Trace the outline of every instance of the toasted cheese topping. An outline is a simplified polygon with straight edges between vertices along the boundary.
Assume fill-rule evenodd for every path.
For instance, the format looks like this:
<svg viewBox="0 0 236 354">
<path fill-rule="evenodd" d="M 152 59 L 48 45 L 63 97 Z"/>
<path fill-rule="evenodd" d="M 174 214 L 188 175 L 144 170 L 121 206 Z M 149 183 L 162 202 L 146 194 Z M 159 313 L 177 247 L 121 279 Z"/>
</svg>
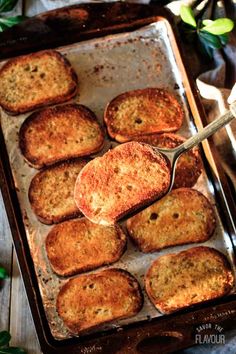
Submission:
<svg viewBox="0 0 236 354">
<path fill-rule="evenodd" d="M 61 289 L 57 298 L 57 312 L 71 332 L 78 333 L 92 328 L 101 324 L 119 319 L 133 316 L 139 312 L 142 306 L 143 300 L 141 291 L 137 280 L 129 273 L 120 269 L 110 269 L 98 272 L 94 274 L 83 275 L 68 281 Z"/>
<path fill-rule="evenodd" d="M 152 200 L 156 197 L 161 196 L 167 191 L 170 181 L 170 169 L 164 157 L 155 151 L 150 146 L 136 142 L 132 142 L 120 145 L 106 153 L 102 157 L 96 158 L 88 163 L 78 176 L 75 188 L 75 200 L 78 207 L 84 215 L 94 222 L 106 225 L 112 224 L 122 216 L 140 206 L 144 203 Z"/>
<path fill-rule="evenodd" d="M 64 220 L 80 215 L 82 214 L 77 207 L 74 200 L 74 187 L 77 176 L 86 163 L 86 161 L 76 160 L 78 161 L 64 162 L 41 171 L 36 174 L 32 180 L 29 189 L 29 199 L 32 208 L 39 220 L 47 224 L 57 223 Z"/>
<path fill-rule="evenodd" d="M 51 50 L 46 50 L 9 60 L 0 70 L 0 105 L 10 113 L 17 114 L 29 111 L 38 107 L 45 105 L 62 102 L 66 101 L 76 94 L 77 88 L 77 77 L 68 61 L 58 52 Z"/>
<path fill-rule="evenodd" d="M 71 275 L 89 270 L 94 269 L 105 264 L 109 264 L 118 260 L 124 251 L 126 243 L 126 237 L 121 228 L 117 225 L 107 227 L 95 224 L 84 218 L 71 220 L 55 225 L 46 237 L 46 247 L 47 253 L 52 269 L 59 275 L 64 276 Z"/>
<path fill-rule="evenodd" d="M 234 281 L 232 270 L 226 257 L 218 251 L 214 249 L 206 247 L 195 247 L 176 254 L 170 254 L 162 256 L 153 262 L 146 275 L 145 282 L 146 291 L 151 300 L 158 310 L 163 313 L 169 313 L 191 305 L 220 297 L 228 293 L 232 288 Z"/>
<path fill-rule="evenodd" d="M 127 228 L 131 237 L 138 246 L 144 252 L 153 252 L 167 247 L 196 242 L 203 242 L 209 239 L 215 230 L 216 224 L 216 218 L 213 208 L 207 198 L 202 194 L 196 190 L 188 188 L 182 188 L 173 190 L 169 194 L 146 209 L 131 218 L 127 222 Z"/>
<path fill-rule="evenodd" d="M 98 151 L 102 148 L 104 140 L 104 134 L 93 112 L 84 106 L 76 104 L 68 104 L 51 108 L 47 108 L 41 111 L 36 112 L 29 116 L 24 122 L 21 127 L 19 135 L 21 151 L 29 164 L 37 168 L 49 165 L 59 161 L 81 156 L 85 156 Z"/>
<path fill-rule="evenodd" d="M 165 90 L 157 88 L 145 88 L 145 89 L 130 91 L 122 94 L 113 99 L 106 108 L 104 115 L 104 119 L 110 136 L 120 142 L 123 142 L 131 140 L 135 137 L 147 134 L 166 132 L 170 132 L 178 130 L 182 124 L 183 118 L 183 112 L 179 103 L 173 94 Z"/>
</svg>

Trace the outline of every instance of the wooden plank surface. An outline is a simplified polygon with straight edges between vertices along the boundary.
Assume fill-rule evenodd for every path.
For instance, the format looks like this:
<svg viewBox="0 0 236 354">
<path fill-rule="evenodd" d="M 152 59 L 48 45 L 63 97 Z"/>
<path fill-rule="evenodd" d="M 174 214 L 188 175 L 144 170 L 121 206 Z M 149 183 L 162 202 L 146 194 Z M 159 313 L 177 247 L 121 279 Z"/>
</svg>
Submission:
<svg viewBox="0 0 236 354">
<path fill-rule="evenodd" d="M 8 279 L 3 281 L 0 285 L 0 330 L 9 330 L 12 336 L 11 343 L 12 346 L 18 346 L 24 348 L 28 354 L 40 354 L 41 352 L 36 333 L 24 287 L 18 265 L 15 252 L 13 250 L 11 234 L 2 198 L 2 195 L 0 191 L 0 266 L 4 266 L 9 275 Z M 14 16 L 23 14 L 27 16 L 31 16 L 47 10 L 40 1 L 31 0 L 29 1 L 25 1 L 19 0 L 14 10 L 10 13 L 6 13 L 6 16 Z"/>
<path fill-rule="evenodd" d="M 7 271 L 9 275 L 9 278 L 1 282 L 0 287 L 0 330 L 6 330 L 10 331 L 12 338 L 10 344 L 13 346 L 19 346 L 25 348 L 29 354 L 39 354 L 41 353 L 28 303 L 16 258 L 15 250 L 13 250 L 11 234 L 6 214 L 1 192 L 0 193 L 0 266 L 3 266 Z M 23 1 L 19 0 L 13 11 L 4 15 L 9 16 L 16 16 L 22 14 L 23 6 Z"/>
<path fill-rule="evenodd" d="M 2 198 L 2 194 L 0 192 L 0 265 L 5 267 L 9 275 L 9 278 L 1 283 L 0 294 L 0 330 L 9 330 L 12 336 L 11 345 L 18 346 L 25 348 L 29 354 L 40 354 L 41 352 L 32 318 L 30 311 L 23 284 L 16 258 L 16 254 L 13 250 L 11 235 Z"/>
<path fill-rule="evenodd" d="M 11 285 L 12 258 L 12 243 L 10 230 L 5 211 L 3 204 L 2 195 L 0 191 L 0 266 L 3 266 L 7 271 L 9 275 L 9 278 L 1 282 L 0 287 L 0 330 L 9 330 L 9 315 L 10 307 Z"/>
<path fill-rule="evenodd" d="M 25 0 L 24 3 L 24 13 L 25 15 L 30 17 L 43 12 L 47 11 L 47 9 L 44 5 L 42 1 L 38 0 L 37 1 L 33 0 Z"/>
<path fill-rule="evenodd" d="M 40 347 L 38 342 L 34 325 L 30 311 L 28 302 L 23 284 L 20 273 L 15 252 L 13 253 L 12 272 L 11 302 L 10 309 L 10 331 L 12 338 L 11 345 L 21 347 L 26 349 L 28 353 L 33 354 L 37 354 L 41 353 Z"/>
<path fill-rule="evenodd" d="M 3 14 L 0 15 L 2 16 L 7 16 L 5 17 L 14 16 L 20 15 L 22 14 L 23 4 L 23 0 L 18 0 L 17 4 L 16 5 L 12 11 L 11 12 L 7 12 Z"/>
</svg>

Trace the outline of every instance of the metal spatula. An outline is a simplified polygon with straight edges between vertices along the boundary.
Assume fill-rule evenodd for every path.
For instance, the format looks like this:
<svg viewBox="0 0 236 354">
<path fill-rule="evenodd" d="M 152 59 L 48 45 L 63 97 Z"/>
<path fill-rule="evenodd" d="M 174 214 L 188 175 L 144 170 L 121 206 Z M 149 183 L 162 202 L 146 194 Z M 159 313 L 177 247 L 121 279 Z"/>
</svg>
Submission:
<svg viewBox="0 0 236 354">
<path fill-rule="evenodd" d="M 232 103 L 230 106 L 230 110 L 223 115 L 216 119 L 197 133 L 197 134 L 190 138 L 182 144 L 172 149 L 167 149 L 156 147 L 158 148 L 154 148 L 163 155 L 169 160 L 171 167 L 171 180 L 169 188 L 167 192 L 168 193 L 171 191 L 174 183 L 175 176 L 175 172 L 177 161 L 181 154 L 187 151 L 197 145 L 205 139 L 210 136 L 230 122 L 236 117 L 236 102 Z"/>
<path fill-rule="evenodd" d="M 171 179 L 169 187 L 166 193 L 167 195 L 171 191 L 174 183 L 175 175 L 175 171 L 178 158 L 185 152 L 197 145 L 205 139 L 210 136 L 230 122 L 236 117 L 236 102 L 230 105 L 230 110 L 223 115 L 216 119 L 197 133 L 197 134 L 190 138 L 182 144 L 177 147 L 173 149 L 168 149 L 153 147 L 157 152 L 165 156 L 169 162 L 171 167 Z M 124 215 L 126 216 L 119 221 L 125 221 L 125 220 L 143 210 L 154 203 L 158 198 L 151 202 L 146 204 L 139 209 L 134 212 Z"/>
</svg>

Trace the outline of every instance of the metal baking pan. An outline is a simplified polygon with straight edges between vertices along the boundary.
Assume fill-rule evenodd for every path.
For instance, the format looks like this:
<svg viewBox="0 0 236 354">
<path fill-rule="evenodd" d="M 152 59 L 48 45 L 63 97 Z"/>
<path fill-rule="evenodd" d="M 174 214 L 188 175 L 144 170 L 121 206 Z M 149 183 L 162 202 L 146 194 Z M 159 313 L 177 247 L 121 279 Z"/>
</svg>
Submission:
<svg viewBox="0 0 236 354">
<path fill-rule="evenodd" d="M 86 352 L 108 352 L 111 345 L 113 352 L 143 352 L 149 348 L 162 353 L 179 349 L 194 344 L 194 326 L 204 323 L 208 317 L 217 324 L 229 321 L 235 315 L 236 305 L 234 291 L 226 298 L 193 307 L 170 316 L 160 316 L 146 297 L 142 311 L 133 318 L 117 322 L 99 329 L 93 334 L 72 339 L 55 312 L 55 300 L 59 287 L 65 280 L 57 277 L 50 269 L 44 249 L 44 238 L 51 227 L 40 224 L 32 212 L 27 197 L 30 180 L 36 171 L 27 166 L 20 155 L 18 147 L 18 128 L 27 115 L 11 117 L 2 112 L 1 117 L 1 169 L 3 194 L 11 226 L 18 257 L 42 350 L 46 353 L 62 352 L 67 348 L 71 353 Z M 198 129 L 204 122 L 204 115 L 197 95 L 187 76 L 169 18 L 165 12 L 160 16 L 148 17 L 143 20 L 133 19 L 125 25 L 125 32 L 103 36 L 99 38 L 80 41 L 76 37 L 76 43 L 58 48 L 70 61 L 78 74 L 80 86 L 80 94 L 75 100 L 88 106 L 101 118 L 106 103 L 121 92 L 137 88 L 158 86 L 168 88 L 178 97 L 185 111 L 185 122 L 179 133 L 186 136 L 193 134 L 197 125 Z M 214 247 L 226 254 L 234 270 L 234 227 L 232 221 L 234 215 L 233 204 L 229 191 L 219 168 L 216 155 L 210 141 L 203 144 L 202 149 L 206 172 L 201 177 L 195 187 L 206 195 L 216 205 L 217 221 L 217 229 L 215 234 L 205 245 Z M 161 254 L 173 252 L 194 246 L 192 245 L 170 248 L 158 253 L 142 255 L 130 244 L 125 254 L 114 266 L 126 269 L 136 276 L 142 285 L 142 278 L 151 261 Z M 222 316 L 210 317 L 217 309 L 224 311 Z M 84 5 L 72 9 L 83 14 Z M 107 4 L 108 8 L 114 12 L 114 4 Z M 109 148 L 111 143 L 108 139 L 105 149 Z M 187 323 L 192 326 L 192 330 L 186 328 Z M 114 25 L 116 32 L 119 24 Z M 94 37 L 98 34 L 94 28 Z M 88 31 L 91 39 L 91 31 Z"/>
</svg>

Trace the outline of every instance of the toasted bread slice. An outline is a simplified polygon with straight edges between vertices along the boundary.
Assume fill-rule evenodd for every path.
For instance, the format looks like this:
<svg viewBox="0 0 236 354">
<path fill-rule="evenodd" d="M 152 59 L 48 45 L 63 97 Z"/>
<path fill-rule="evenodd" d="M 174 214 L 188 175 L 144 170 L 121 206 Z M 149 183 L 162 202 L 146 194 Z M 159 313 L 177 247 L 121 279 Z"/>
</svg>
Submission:
<svg viewBox="0 0 236 354">
<path fill-rule="evenodd" d="M 75 104 L 66 104 L 68 105 L 59 106 L 51 108 L 47 108 L 41 111 L 35 112 L 25 120 L 21 127 L 19 135 L 20 146 L 22 153 L 29 164 L 36 168 L 41 168 L 52 164 L 59 161 L 77 157 L 85 156 L 98 151 L 102 148 L 104 140 L 104 135 L 94 113 L 84 106 Z"/>
<path fill-rule="evenodd" d="M 221 253 L 213 248 L 203 247 L 195 247 L 176 254 L 170 254 L 162 256 L 153 262 L 146 275 L 145 280 L 146 291 L 151 301 L 160 312 L 167 314 L 188 306 L 220 297 L 229 293 L 233 286 L 234 280 L 233 274 L 229 263 L 226 257 Z"/>
<path fill-rule="evenodd" d="M 40 52 L 34 53 L 9 60 L 0 70 L 0 106 L 9 113 L 14 114 L 18 114 L 30 111 L 43 106 L 67 101 L 75 95 L 77 91 L 77 77 L 69 62 L 58 52 L 51 50 L 46 50 Z"/>
<path fill-rule="evenodd" d="M 177 163 L 175 175 L 174 188 L 189 187 L 193 187 L 201 174 L 202 170 L 202 162 L 198 148 L 194 146 L 194 148 L 183 154 L 179 158 Z M 156 147 L 172 149 L 180 145 L 186 141 L 186 139 L 178 135 L 171 133 L 165 133 L 161 134 L 157 134 L 146 136 L 141 137 L 136 140 L 146 143 Z"/>
<path fill-rule="evenodd" d="M 76 182 L 75 191 L 75 200 L 78 207 L 86 217 L 95 223 L 106 225 L 112 224 L 121 217 L 159 196 L 160 197 L 167 191 L 170 181 L 170 168 L 164 157 L 157 152 L 150 146 L 142 143 L 134 142 L 130 142 L 118 146 L 106 153 L 101 157 L 96 158 L 88 163 L 80 173 Z"/>
<path fill-rule="evenodd" d="M 86 330 L 94 328 L 102 324 L 119 319 L 131 317 L 137 314 L 140 310 L 143 303 L 143 299 L 140 287 L 136 279 L 129 273 L 120 269 L 109 269 L 93 274 L 82 275 L 76 278 L 69 280 L 61 289 L 57 298 L 57 310 L 59 315 L 72 333 L 79 333 Z"/>
<path fill-rule="evenodd" d="M 196 190 L 187 188 L 176 189 L 146 209 L 127 220 L 127 227 L 129 234 L 142 252 L 151 252 L 160 250 L 167 247 L 198 242 L 204 242 L 208 240 L 214 232 L 216 225 L 216 220 L 214 211 L 212 206 L 206 197 Z"/>
<path fill-rule="evenodd" d="M 54 272 L 62 276 L 67 276 L 97 268 L 103 265 L 116 262 L 123 254 L 126 244 L 126 237 L 121 228 L 117 225 L 107 227 L 91 223 L 87 218 L 82 218 L 80 219 L 70 220 L 54 226 L 47 236 L 46 241 L 46 249 L 49 261 Z"/>
<path fill-rule="evenodd" d="M 80 160 L 75 160 L 61 163 L 50 167 L 37 173 L 32 180 L 29 189 L 29 199 L 32 208 L 38 218 L 42 223 L 49 224 L 57 223 L 74 217 L 83 215 L 77 207 L 74 200 L 74 187 L 77 176 L 87 162 Z"/>
<path fill-rule="evenodd" d="M 172 132 L 177 130 L 181 127 L 183 119 L 183 111 L 179 103 L 173 94 L 163 89 L 155 88 L 147 88 L 143 89 L 126 92 L 113 99 L 107 106 L 104 115 L 104 120 L 106 124 L 109 135 L 116 140 L 120 142 L 126 142 L 132 140 L 136 137 L 148 134 L 168 132 Z"/>
</svg>

